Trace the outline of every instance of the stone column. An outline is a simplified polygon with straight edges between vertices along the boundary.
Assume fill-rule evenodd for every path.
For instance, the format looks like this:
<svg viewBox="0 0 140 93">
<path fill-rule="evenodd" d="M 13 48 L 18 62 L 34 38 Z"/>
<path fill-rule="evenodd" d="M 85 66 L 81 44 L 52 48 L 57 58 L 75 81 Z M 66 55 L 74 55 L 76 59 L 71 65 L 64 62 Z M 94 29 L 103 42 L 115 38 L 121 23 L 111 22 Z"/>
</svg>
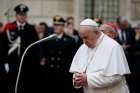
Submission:
<svg viewBox="0 0 140 93">
<path fill-rule="evenodd" d="M 82 19 L 83 21 L 83 19 L 85 16 L 85 5 L 84 4 L 85 0 L 74 0 L 74 19 L 75 23 L 74 21 L 75 24 L 74 25 L 77 30 L 79 28 L 79 24 Z"/>
</svg>

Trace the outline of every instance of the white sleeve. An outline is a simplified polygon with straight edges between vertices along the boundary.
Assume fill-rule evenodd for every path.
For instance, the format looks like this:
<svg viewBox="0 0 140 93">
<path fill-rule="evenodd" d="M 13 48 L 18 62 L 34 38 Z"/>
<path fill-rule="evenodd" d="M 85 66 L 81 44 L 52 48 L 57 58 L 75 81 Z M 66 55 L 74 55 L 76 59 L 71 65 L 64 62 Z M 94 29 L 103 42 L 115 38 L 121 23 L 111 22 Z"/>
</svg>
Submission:
<svg viewBox="0 0 140 93">
<path fill-rule="evenodd" d="M 97 72 L 93 74 L 87 74 L 87 81 L 88 87 L 95 88 L 99 88 L 108 87 L 118 83 L 122 80 L 123 76 L 119 75 L 109 76 L 104 76 Z"/>
</svg>

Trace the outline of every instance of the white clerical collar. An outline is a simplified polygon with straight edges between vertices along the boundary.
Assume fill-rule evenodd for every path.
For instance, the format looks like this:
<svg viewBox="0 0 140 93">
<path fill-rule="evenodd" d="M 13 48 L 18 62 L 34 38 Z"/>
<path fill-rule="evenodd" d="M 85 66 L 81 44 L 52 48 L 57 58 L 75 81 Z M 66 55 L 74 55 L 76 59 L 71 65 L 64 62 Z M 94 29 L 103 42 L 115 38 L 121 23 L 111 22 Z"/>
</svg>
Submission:
<svg viewBox="0 0 140 93">
<path fill-rule="evenodd" d="M 44 33 L 39 33 L 38 35 L 39 39 L 42 39 L 44 37 Z"/>
<path fill-rule="evenodd" d="M 58 39 L 61 39 L 63 35 L 63 33 L 59 34 L 57 36 Z"/>
<path fill-rule="evenodd" d="M 102 31 L 101 34 L 97 41 L 96 46 L 97 47 L 101 42 L 103 40 L 104 34 Z"/>
<path fill-rule="evenodd" d="M 17 26 L 25 26 L 26 22 L 22 23 L 22 25 L 19 21 L 15 22 L 17 23 Z"/>
</svg>

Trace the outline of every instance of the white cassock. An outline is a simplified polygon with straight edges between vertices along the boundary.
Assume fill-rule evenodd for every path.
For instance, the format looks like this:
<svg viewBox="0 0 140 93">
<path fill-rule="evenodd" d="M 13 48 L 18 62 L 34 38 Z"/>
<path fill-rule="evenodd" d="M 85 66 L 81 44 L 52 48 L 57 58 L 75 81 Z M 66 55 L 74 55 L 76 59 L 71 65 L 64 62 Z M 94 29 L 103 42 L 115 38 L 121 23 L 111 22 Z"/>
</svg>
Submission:
<svg viewBox="0 0 140 93">
<path fill-rule="evenodd" d="M 125 79 L 124 75 L 127 74 L 131 73 L 130 72 L 124 52 L 121 46 L 114 40 L 102 33 L 100 37 L 97 42 L 96 47 L 92 49 L 87 47 L 85 44 L 81 45 L 81 46 L 74 57 L 72 64 L 70 68 L 70 72 L 72 73 L 77 72 L 85 72 L 87 77 L 87 83 L 84 87 L 83 85 L 84 93 L 129 93 L 129 92 Z"/>
</svg>

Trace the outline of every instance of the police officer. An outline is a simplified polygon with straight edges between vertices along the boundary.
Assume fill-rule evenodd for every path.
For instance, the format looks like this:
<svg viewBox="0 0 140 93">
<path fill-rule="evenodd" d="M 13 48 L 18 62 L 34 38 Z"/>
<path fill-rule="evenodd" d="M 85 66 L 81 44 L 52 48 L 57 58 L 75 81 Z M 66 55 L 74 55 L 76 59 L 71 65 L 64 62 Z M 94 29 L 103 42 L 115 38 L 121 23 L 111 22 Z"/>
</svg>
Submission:
<svg viewBox="0 0 140 93">
<path fill-rule="evenodd" d="M 21 57 L 24 51 L 27 47 L 30 44 L 34 42 L 38 39 L 37 34 L 36 34 L 34 26 L 30 25 L 27 21 L 26 18 L 27 20 L 27 13 L 29 9 L 26 5 L 22 4 L 17 5 L 14 9 L 14 10 L 16 13 L 15 18 L 16 16 L 16 21 L 12 22 L 13 23 L 8 23 L 5 28 L 6 32 L 5 30 L 5 36 L 8 48 L 7 53 L 7 61 L 9 65 L 9 75 L 8 75 L 10 82 L 9 80 L 10 86 L 9 93 L 14 93 L 15 84 L 17 77 L 18 70 L 20 62 Z M 35 62 L 35 61 L 37 57 L 36 53 L 32 54 L 29 54 L 32 52 L 28 53 L 25 60 L 28 64 L 26 68 L 32 67 L 31 62 Z M 29 71 L 24 70 L 24 73 L 29 72 Z M 35 48 L 31 49 L 31 51 L 35 50 L 33 49 Z M 27 59 L 28 57 L 28 61 Z"/>
<path fill-rule="evenodd" d="M 71 64 L 71 62 L 76 50 L 76 45 L 75 40 L 71 37 L 65 34 L 64 31 L 65 20 L 60 16 L 56 16 L 53 18 L 54 26 L 54 33 L 56 33 L 58 35 L 56 39 L 51 40 L 45 43 L 44 44 L 44 49 L 46 61 L 45 67 L 44 83 L 41 84 L 43 85 L 40 93 L 56 93 L 56 90 L 59 93 L 73 93 L 74 90 L 73 89 L 72 80 L 70 79 L 72 76 L 69 72 L 69 68 Z"/>
</svg>

